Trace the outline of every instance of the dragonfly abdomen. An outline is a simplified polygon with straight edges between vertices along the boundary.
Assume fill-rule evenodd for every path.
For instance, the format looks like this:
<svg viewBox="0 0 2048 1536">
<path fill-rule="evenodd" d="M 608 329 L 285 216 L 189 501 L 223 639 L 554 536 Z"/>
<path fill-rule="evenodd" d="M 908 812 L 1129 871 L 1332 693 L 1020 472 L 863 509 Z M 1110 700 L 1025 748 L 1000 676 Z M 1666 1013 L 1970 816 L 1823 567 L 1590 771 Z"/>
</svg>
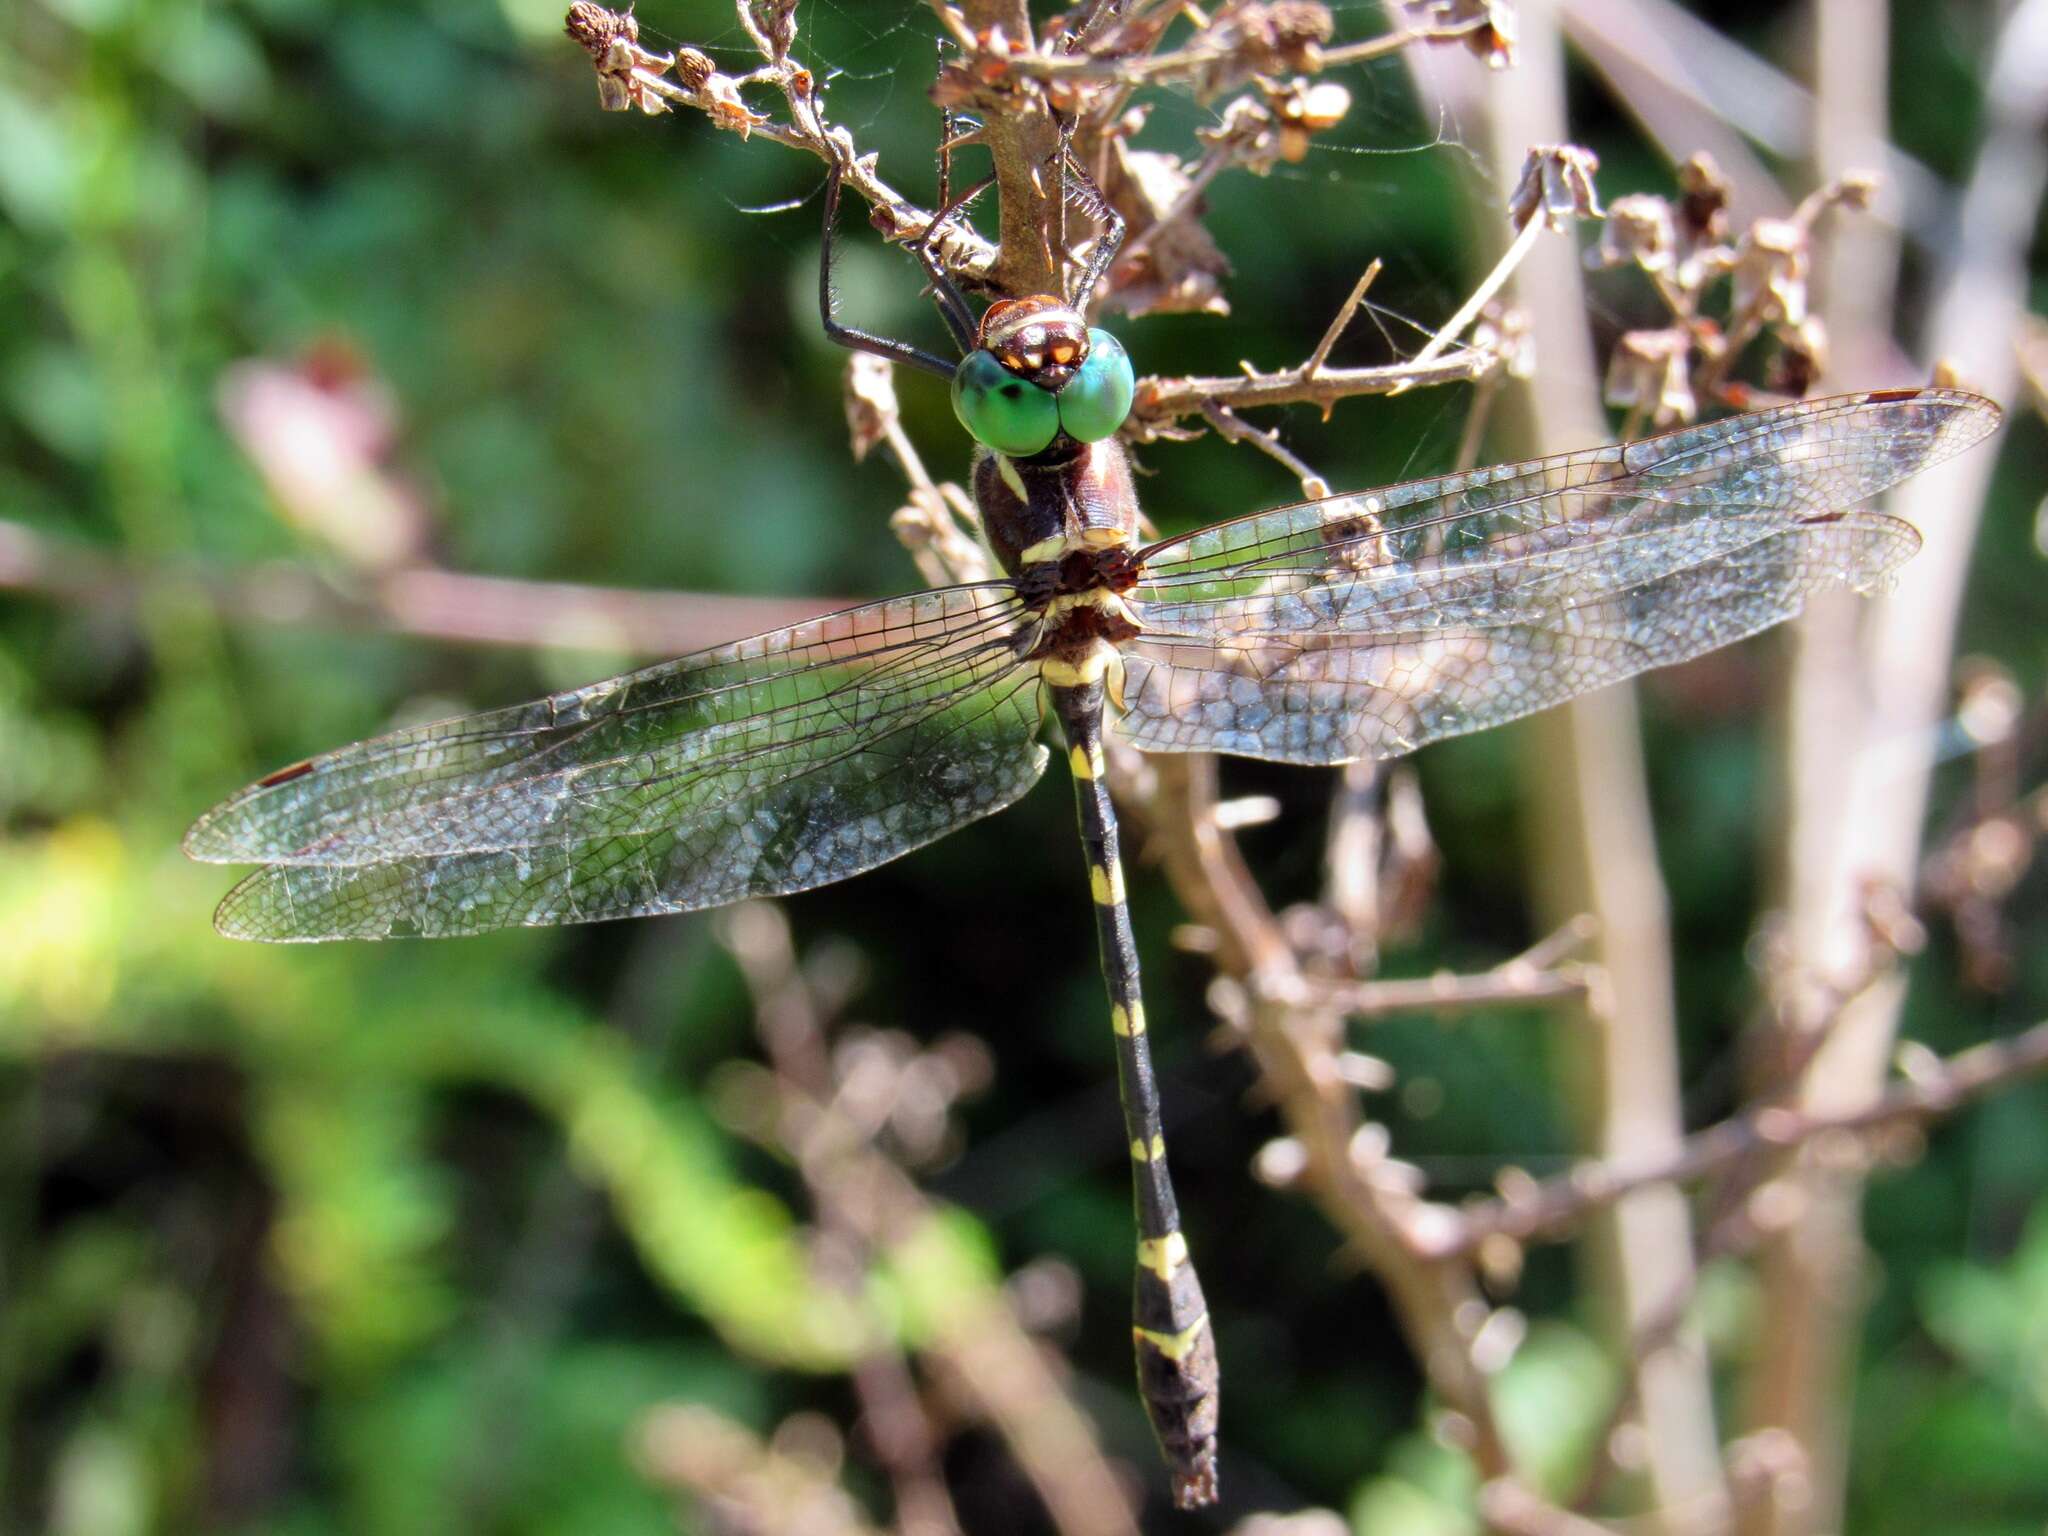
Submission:
<svg viewBox="0 0 2048 1536">
<path fill-rule="evenodd" d="M 1133 1327 L 1138 1379 L 1149 1419 L 1170 1466 L 1175 1503 L 1184 1509 L 1215 1502 L 1219 1372 L 1206 1301 L 1184 1237 L 1167 1163 L 1158 1089 L 1151 1059 L 1137 957 L 1126 901 L 1116 818 L 1104 776 L 1103 686 L 1094 681 L 1077 687 L 1054 686 L 1053 699 L 1067 738 L 1117 1055 L 1123 1116 L 1132 1168 L 1138 1238 L 1134 1271 Z"/>
</svg>

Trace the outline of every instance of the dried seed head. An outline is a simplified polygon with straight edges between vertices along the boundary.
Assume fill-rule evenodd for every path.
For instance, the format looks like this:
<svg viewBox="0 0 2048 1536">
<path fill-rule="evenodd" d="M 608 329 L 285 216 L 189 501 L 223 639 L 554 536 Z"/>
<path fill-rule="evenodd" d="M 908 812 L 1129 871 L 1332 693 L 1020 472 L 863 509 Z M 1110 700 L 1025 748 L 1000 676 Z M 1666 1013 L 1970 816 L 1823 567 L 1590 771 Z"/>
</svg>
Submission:
<svg viewBox="0 0 2048 1536">
<path fill-rule="evenodd" d="M 1734 262 L 1734 304 L 1738 315 L 1753 315 L 1769 325 L 1798 326 L 1807 316 L 1807 280 L 1810 257 L 1807 229 L 1792 220 L 1767 218 L 1757 220 L 1739 241 Z"/>
<path fill-rule="evenodd" d="M 1651 274 L 1668 271 L 1675 261 L 1677 239 L 1671 206 L 1664 198 L 1648 194 L 1629 194 L 1611 204 L 1593 257 L 1594 265 L 1605 268 L 1634 265 Z"/>
<path fill-rule="evenodd" d="M 1696 244 L 1722 241 L 1726 234 L 1726 212 L 1732 193 L 1731 185 L 1711 155 L 1699 151 L 1680 166 L 1677 178 L 1681 194 L 1678 212 L 1680 230 L 1689 241 Z"/>
<path fill-rule="evenodd" d="M 565 33 L 588 52 L 594 61 L 602 60 L 615 40 L 638 42 L 637 19 L 629 12 L 614 12 L 589 0 L 577 0 L 569 8 L 565 18 Z"/>
<path fill-rule="evenodd" d="M 1621 408 L 1645 412 L 1651 424 L 1660 429 L 1696 420 L 1697 405 L 1688 370 L 1692 336 L 1681 326 L 1665 329 L 1633 331 L 1623 334 L 1610 358 L 1604 389 L 1606 403 Z"/>
<path fill-rule="evenodd" d="M 1780 344 L 1780 351 L 1773 357 L 1765 387 L 1782 394 L 1799 398 L 1810 392 L 1826 367 L 1828 352 L 1826 329 L 1820 317 L 1808 314 L 1796 325 L 1776 328 L 1774 332 Z"/>
<path fill-rule="evenodd" d="M 1319 50 L 1334 34 L 1334 21 L 1328 8 L 1316 0 L 1249 0 L 1226 8 L 1211 22 L 1225 51 L 1235 52 L 1241 70 L 1254 74 L 1278 74 L 1320 68 Z"/>
<path fill-rule="evenodd" d="M 1518 228 L 1540 216 L 1553 232 L 1564 232 L 1575 220 L 1604 217 L 1594 180 L 1600 162 L 1593 152 L 1579 146 L 1564 144 L 1531 147 L 1519 181 L 1507 204 L 1512 220 Z"/>
<path fill-rule="evenodd" d="M 796 28 L 795 19 L 796 0 L 749 0 L 748 11 L 755 26 L 768 42 L 772 61 L 779 63 L 786 57 L 794 40 Z"/>
<path fill-rule="evenodd" d="M 580 0 L 566 13 L 565 32 L 590 54 L 597 76 L 601 110 L 623 111 L 636 107 L 651 116 L 669 111 L 667 103 L 648 86 L 641 73 L 658 76 L 669 69 L 673 61 L 669 56 L 652 54 L 638 44 L 638 25 L 631 12 L 614 12 L 585 0 Z"/>
<path fill-rule="evenodd" d="M 673 69 L 678 79 L 684 86 L 693 91 L 702 89 L 715 73 L 714 63 L 708 56 L 697 50 L 685 47 L 677 50 Z"/>
</svg>

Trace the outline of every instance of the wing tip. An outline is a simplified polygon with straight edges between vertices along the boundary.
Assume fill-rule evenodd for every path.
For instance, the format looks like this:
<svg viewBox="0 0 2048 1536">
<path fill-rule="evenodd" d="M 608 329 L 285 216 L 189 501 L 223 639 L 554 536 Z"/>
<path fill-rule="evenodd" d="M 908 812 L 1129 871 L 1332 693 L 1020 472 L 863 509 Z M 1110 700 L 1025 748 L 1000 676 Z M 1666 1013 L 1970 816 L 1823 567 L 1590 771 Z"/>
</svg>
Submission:
<svg viewBox="0 0 2048 1536">
<path fill-rule="evenodd" d="M 214 864 L 221 863 L 246 862 L 237 857 L 234 847 L 219 834 L 217 817 L 224 806 L 208 812 L 193 823 L 184 834 L 179 847 L 186 858 L 197 862 Z"/>
<path fill-rule="evenodd" d="M 1939 411 L 1942 419 L 1934 427 L 1932 444 L 1910 474 L 1945 461 L 1985 441 L 2003 425 L 2005 413 L 1999 403 L 1986 396 L 1958 387 L 1935 385 L 1923 387 L 1869 391 L 1858 398 L 1861 404 L 1872 406 L 1900 405 Z"/>
<path fill-rule="evenodd" d="M 239 941 L 272 944 L 306 944 L 377 936 L 340 930 L 304 929 L 279 925 L 270 899 L 279 883 L 292 880 L 293 866 L 267 865 L 246 875 L 222 898 L 213 915 L 213 930 L 222 937 Z M 302 914 L 287 884 L 283 887 L 288 909 L 295 920 Z"/>
</svg>

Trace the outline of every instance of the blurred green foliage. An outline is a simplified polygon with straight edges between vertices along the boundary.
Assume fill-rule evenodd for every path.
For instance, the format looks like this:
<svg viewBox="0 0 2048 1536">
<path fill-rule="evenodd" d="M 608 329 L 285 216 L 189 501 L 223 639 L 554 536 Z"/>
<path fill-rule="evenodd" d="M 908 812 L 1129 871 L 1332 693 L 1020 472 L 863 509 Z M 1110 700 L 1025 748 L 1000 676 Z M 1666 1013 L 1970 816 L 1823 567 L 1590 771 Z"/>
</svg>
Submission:
<svg viewBox="0 0 2048 1536">
<path fill-rule="evenodd" d="M 848 938 L 869 968 L 857 1012 L 927 1037 L 966 1026 L 990 1040 L 999 1084 L 936 1191 L 961 1209 L 868 1298 L 822 1290 L 804 1267 L 798 1181 L 720 1128 L 702 1099 L 711 1066 L 754 1049 L 745 989 L 700 918 L 439 944 L 262 950 L 216 940 L 206 919 L 225 882 L 176 851 L 190 817 L 262 769 L 430 712 L 511 700 L 606 669 L 589 651 L 486 652 L 290 623 L 225 625 L 191 572 L 282 559 L 360 580 L 278 518 L 215 412 L 224 367 L 340 343 L 388 386 L 447 566 L 498 574 L 769 595 L 880 595 L 915 579 L 886 527 L 900 487 L 886 464 L 848 462 L 832 352 L 810 306 L 817 167 L 693 119 L 605 118 L 552 0 L 20 0 L 0 14 L 0 520 L 147 575 L 145 583 L 0 600 L 0 1528 L 60 1533 L 672 1530 L 674 1516 L 630 1466 L 629 1433 L 652 1402 L 701 1400 L 765 1430 L 796 1407 L 846 1411 L 836 1367 L 879 1325 L 916 1335 L 1003 1268 L 1052 1251 L 1079 1267 L 1086 1303 L 1071 1344 L 1085 1405 L 1150 1473 L 1123 1331 L 1129 1197 L 1066 798 L 1045 790 L 1006 816 L 857 882 L 789 903 L 801 939 Z M 1375 1292 L 1338 1263 L 1318 1218 L 1244 1175 L 1271 1122 L 1241 1105 L 1245 1068 L 1201 1052 L 1203 968 L 1167 945 L 1175 913 L 1154 875 L 1133 879 L 1189 1226 L 1219 1319 L 1234 1497 L 1351 1506 L 1361 1531 L 1463 1530 L 1461 1467 L 1419 1433 L 1418 1384 Z M 2047 1095 L 2032 1087 L 1936 1136 L 1926 1163 L 1878 1187 L 1871 1216 L 1880 1280 L 1858 1400 L 1857 1530 L 2037 1531 L 2047 1507 Z M 1386 257 L 1376 316 L 1339 356 L 1386 357 L 1457 301 L 1477 173 L 1456 121 L 1431 122 L 1390 64 L 1362 73 L 1346 130 L 1299 169 L 1216 186 L 1213 227 L 1237 266 L 1230 319 L 1153 319 L 1126 333 L 1141 367 L 1167 372 L 1300 358 L 1367 257 Z M 1653 770 L 1679 934 L 1690 1087 L 1702 1118 L 1728 1105 L 1774 797 L 1759 732 L 1769 642 L 1712 666 L 1721 708 L 1651 685 Z M 1455 1192 L 1510 1157 L 1540 1170 L 1567 1150 L 1546 1079 L 1541 1015 L 1388 1026 L 1371 1043 L 1423 1091 L 1386 1104 L 1397 1146 Z M 1428 933 L 1393 969 L 1490 963 L 1524 943 L 1511 731 L 1435 749 L 1420 764 L 1448 867 Z M 930 195 L 932 22 L 924 6 L 805 0 L 805 50 L 831 66 L 829 109 L 912 195 Z M 1561 1258 L 1539 1255 L 1521 1298 L 1542 1320 L 1502 1390 L 1536 1463 L 1567 1482 L 1611 1390 Z M 2048 445 L 2023 423 L 1991 519 L 1967 638 L 2040 690 L 2039 568 L 2027 525 Z M 1895 49 L 1941 82 L 1898 92 L 1904 146 L 1950 176 L 1968 168 L 1986 7 L 1899 5 Z M 1340 484 L 1375 483 L 1445 462 L 1467 401 L 1444 393 L 1288 418 L 1289 441 Z M 1288 498 L 1289 482 L 1257 456 L 1209 442 L 1144 454 L 1152 515 L 1178 527 Z M 1997 1002 L 1963 992 L 1943 938 L 1916 970 L 1912 1030 L 1943 1050 L 2038 1016 L 2048 995 L 2048 944 L 2021 945 L 2015 987 Z M 1231 783 L 1281 795 L 1289 815 L 1247 842 L 1277 896 L 1314 888 L 1321 777 L 1233 767 Z M 841 284 L 860 322 L 937 342 L 908 262 L 856 243 Z M 649 7 L 648 32 L 740 60 L 745 39 L 714 0 Z M 1609 159 L 1607 194 L 1662 185 L 1663 170 L 1589 92 L 1584 131 Z M 906 380 L 905 419 L 942 474 L 964 467 L 943 390 Z M 1015 1518 L 1020 1494 L 982 1459 L 959 1493 L 966 1517 Z M 1751 44 L 1782 53 L 1788 6 L 1717 7 Z M 1203 109 L 1169 99 L 1148 131 L 1179 145 Z M 1339 28 L 1366 36 L 1374 8 L 1344 4 Z M 2039 934 L 2038 880 L 2016 910 Z"/>
</svg>

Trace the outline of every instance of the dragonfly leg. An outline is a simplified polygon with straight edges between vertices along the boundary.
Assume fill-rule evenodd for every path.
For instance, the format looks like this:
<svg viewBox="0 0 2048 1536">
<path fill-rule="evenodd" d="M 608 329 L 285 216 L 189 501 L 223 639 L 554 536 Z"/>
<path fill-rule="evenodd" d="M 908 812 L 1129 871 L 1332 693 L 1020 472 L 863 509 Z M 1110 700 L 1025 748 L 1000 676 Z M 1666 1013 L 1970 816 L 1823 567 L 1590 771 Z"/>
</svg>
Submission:
<svg viewBox="0 0 2048 1536">
<path fill-rule="evenodd" d="M 1087 265 L 1075 284 L 1068 301 L 1085 315 L 1090 311 L 1098 284 L 1115 259 L 1125 239 L 1127 225 L 1072 147 L 1078 119 L 1065 119 L 1060 123 L 1061 137 L 1057 157 L 1063 184 L 1061 204 L 1061 249 L 1065 251 L 1064 218 L 1066 206 L 1071 201 L 1101 226 Z"/>
<path fill-rule="evenodd" d="M 1205 1298 L 1183 1234 L 1165 1156 L 1161 1115 L 1142 1002 L 1138 962 L 1125 899 L 1116 820 L 1103 773 L 1103 688 L 1093 683 L 1052 691 L 1068 743 L 1116 1045 L 1123 1112 L 1132 1161 L 1138 1238 L 1134 1285 L 1134 1340 L 1141 1395 L 1171 1471 L 1175 1504 L 1184 1509 L 1215 1502 L 1218 1367 Z"/>
<path fill-rule="evenodd" d="M 992 172 L 955 197 L 944 199 L 924 232 L 910 247 L 926 270 L 930 293 L 962 353 L 971 352 L 977 344 L 978 326 L 964 294 L 943 267 L 931 244 L 947 222 L 960 214 L 996 181 Z"/>
<path fill-rule="evenodd" d="M 887 338 L 841 323 L 837 318 L 832 276 L 837 212 L 844 170 L 836 162 L 828 173 L 825 192 L 819 279 L 819 302 L 822 326 L 828 339 L 851 350 L 862 351 L 951 380 L 957 369 L 956 363 L 908 343 Z M 954 319 L 948 315 L 949 327 Z"/>
</svg>

